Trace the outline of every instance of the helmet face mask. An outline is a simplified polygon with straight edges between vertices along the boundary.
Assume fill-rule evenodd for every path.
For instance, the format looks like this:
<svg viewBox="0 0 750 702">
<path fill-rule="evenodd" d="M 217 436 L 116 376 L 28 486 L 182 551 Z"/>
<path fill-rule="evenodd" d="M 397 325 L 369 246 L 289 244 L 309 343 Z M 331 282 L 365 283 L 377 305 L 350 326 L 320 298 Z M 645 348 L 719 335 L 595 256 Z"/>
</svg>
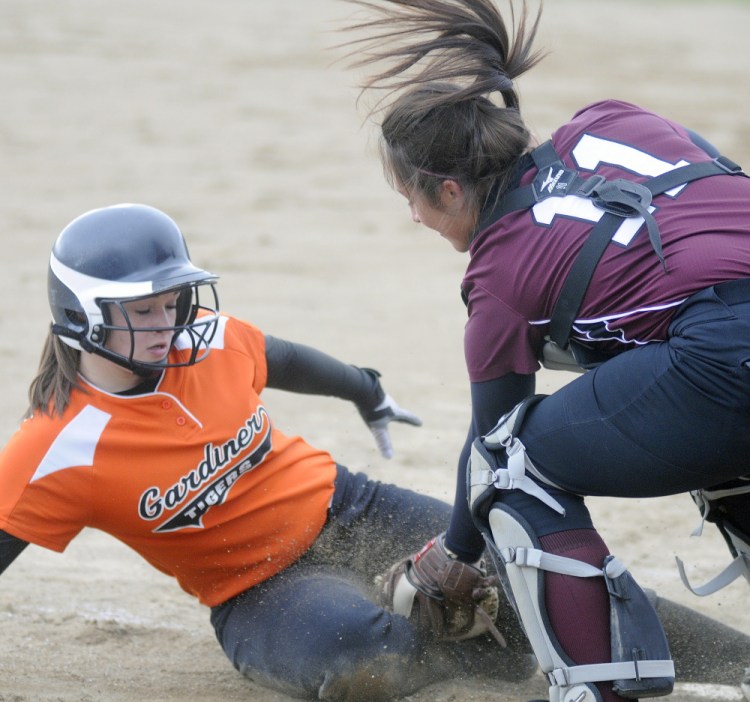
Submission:
<svg viewBox="0 0 750 702">
<path fill-rule="evenodd" d="M 52 331 L 67 344 L 77 349 L 102 356 L 139 374 L 147 375 L 167 367 L 192 365 L 206 358 L 219 321 L 219 305 L 215 284 L 217 276 L 192 265 L 185 241 L 178 227 L 168 216 L 156 209 L 141 205 L 117 205 L 85 213 L 71 222 L 59 235 L 51 252 L 48 279 L 48 294 L 53 320 Z M 132 323 L 123 305 L 128 302 L 157 296 L 170 292 L 178 292 L 175 326 L 165 328 L 143 327 Z M 158 363 L 143 362 L 134 358 L 136 334 L 141 331 L 171 331 L 170 358 Z M 114 330 L 130 334 L 130 353 L 116 353 L 107 347 L 107 339 Z M 117 307 L 124 322 L 116 326 L 112 324 L 111 307 Z M 181 353 L 171 353 L 175 346 Z"/>
<path fill-rule="evenodd" d="M 94 325 L 86 340 L 80 345 L 86 350 L 104 357 L 141 375 L 150 375 L 155 371 L 170 367 L 188 366 L 204 360 L 210 351 L 210 344 L 216 332 L 219 319 L 218 294 L 214 283 L 194 283 L 174 290 L 179 293 L 177 300 L 177 314 L 175 324 L 171 326 L 144 326 L 133 323 L 125 306 L 126 303 L 147 300 L 152 296 L 122 299 L 101 299 L 96 301 L 102 311 L 102 322 Z M 149 362 L 135 359 L 136 335 L 144 332 L 169 332 L 171 336 L 170 349 L 175 347 L 186 352 L 185 358 L 166 359 L 158 362 Z M 120 354 L 107 346 L 112 332 L 123 332 L 129 336 L 129 352 Z M 123 321 L 119 325 L 112 322 L 112 307 L 116 307 Z"/>
</svg>

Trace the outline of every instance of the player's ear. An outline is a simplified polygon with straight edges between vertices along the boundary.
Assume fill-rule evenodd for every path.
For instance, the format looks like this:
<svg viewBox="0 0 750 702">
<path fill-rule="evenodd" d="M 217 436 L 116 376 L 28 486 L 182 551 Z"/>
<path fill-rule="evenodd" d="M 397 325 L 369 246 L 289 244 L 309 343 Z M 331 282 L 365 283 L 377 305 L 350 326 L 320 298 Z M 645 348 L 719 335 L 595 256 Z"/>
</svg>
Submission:
<svg viewBox="0 0 750 702">
<path fill-rule="evenodd" d="M 463 207 L 465 200 L 465 194 L 461 185 L 458 181 L 451 179 L 445 179 L 440 186 L 440 200 L 444 209 L 452 209 Z"/>
</svg>

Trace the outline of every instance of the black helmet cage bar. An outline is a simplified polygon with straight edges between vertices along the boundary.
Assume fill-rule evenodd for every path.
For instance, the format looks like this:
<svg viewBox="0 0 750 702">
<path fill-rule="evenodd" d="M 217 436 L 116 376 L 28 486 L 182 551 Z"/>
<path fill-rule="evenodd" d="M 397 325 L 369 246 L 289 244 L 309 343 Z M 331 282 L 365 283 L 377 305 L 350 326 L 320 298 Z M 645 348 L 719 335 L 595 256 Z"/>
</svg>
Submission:
<svg viewBox="0 0 750 702">
<path fill-rule="evenodd" d="M 165 368 L 189 366 L 204 360 L 207 356 L 219 322 L 219 302 L 216 284 L 213 280 L 195 282 L 132 298 L 97 298 L 96 302 L 102 313 L 103 322 L 94 325 L 88 334 L 84 331 L 78 340 L 83 350 L 101 356 L 138 374 L 147 376 Z M 178 290 L 176 325 L 167 327 L 134 327 L 123 304 Z M 139 332 L 154 332 L 173 331 L 169 350 L 177 344 L 181 348 L 190 348 L 190 353 L 184 360 L 164 361 L 152 363 L 135 360 L 135 334 Z M 129 333 L 130 347 L 128 355 L 116 353 L 104 346 L 110 331 L 123 331 Z M 125 321 L 125 325 L 114 325 L 111 320 L 110 305 L 116 305 Z M 212 303 L 201 303 L 201 287 L 210 288 Z"/>
</svg>

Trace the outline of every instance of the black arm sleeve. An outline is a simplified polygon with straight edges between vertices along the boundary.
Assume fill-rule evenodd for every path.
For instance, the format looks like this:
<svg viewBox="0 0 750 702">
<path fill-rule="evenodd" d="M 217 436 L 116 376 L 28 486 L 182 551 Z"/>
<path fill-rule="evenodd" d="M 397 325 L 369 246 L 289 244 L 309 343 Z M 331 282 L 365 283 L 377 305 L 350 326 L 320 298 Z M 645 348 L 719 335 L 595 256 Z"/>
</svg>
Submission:
<svg viewBox="0 0 750 702">
<path fill-rule="evenodd" d="M 11 535 L 4 531 L 0 530 L 0 574 L 4 571 L 26 547 L 29 543 Z"/>
<path fill-rule="evenodd" d="M 484 548 L 483 538 L 475 526 L 468 508 L 466 474 L 470 451 L 474 439 L 487 433 L 493 428 L 500 418 L 522 400 L 535 393 L 535 375 L 509 374 L 500 378 L 480 383 L 471 383 L 472 421 L 465 444 L 459 457 L 454 507 L 452 512 L 450 525 L 446 534 L 446 545 L 464 561 L 473 562 L 479 558 Z"/>
<path fill-rule="evenodd" d="M 358 407 L 372 409 L 381 403 L 385 396 L 379 381 L 377 371 L 346 364 L 322 352 L 305 345 L 290 342 L 270 336 L 266 336 L 267 387 L 299 393 L 332 396 L 351 401 Z"/>
</svg>

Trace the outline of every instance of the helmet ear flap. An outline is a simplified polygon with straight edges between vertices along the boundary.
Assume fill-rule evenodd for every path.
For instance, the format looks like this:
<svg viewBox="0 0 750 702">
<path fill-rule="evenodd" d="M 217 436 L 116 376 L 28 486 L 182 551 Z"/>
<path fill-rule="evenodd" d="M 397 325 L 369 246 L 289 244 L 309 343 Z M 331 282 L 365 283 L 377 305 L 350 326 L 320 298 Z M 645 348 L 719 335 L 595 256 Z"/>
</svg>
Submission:
<svg viewBox="0 0 750 702">
<path fill-rule="evenodd" d="M 64 310 L 65 316 L 70 323 L 76 327 L 80 327 L 81 329 L 85 330 L 87 325 L 87 320 L 85 315 L 81 312 L 69 309 Z"/>
</svg>

